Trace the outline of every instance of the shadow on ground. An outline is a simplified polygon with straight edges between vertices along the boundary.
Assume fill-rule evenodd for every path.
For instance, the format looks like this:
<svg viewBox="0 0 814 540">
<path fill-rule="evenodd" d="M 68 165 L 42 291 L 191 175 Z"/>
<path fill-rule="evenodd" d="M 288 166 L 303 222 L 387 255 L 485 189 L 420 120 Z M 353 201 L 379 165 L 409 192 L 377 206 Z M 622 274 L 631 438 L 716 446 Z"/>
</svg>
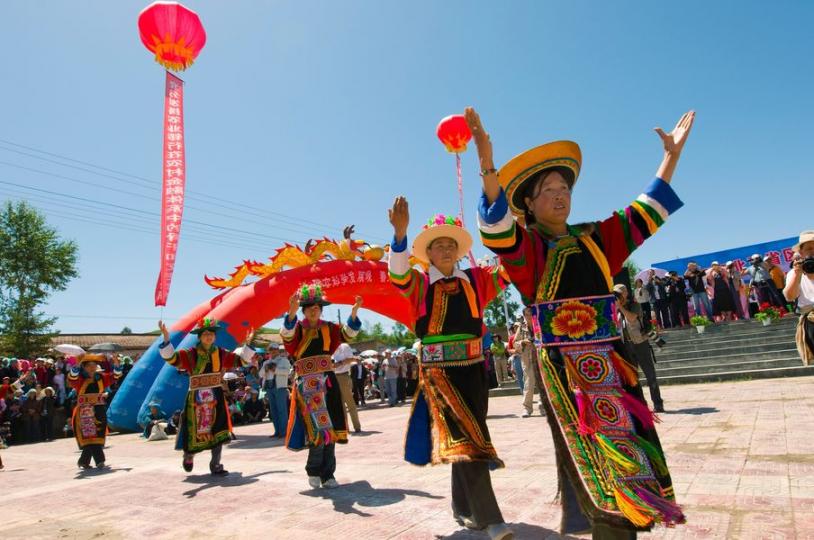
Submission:
<svg viewBox="0 0 814 540">
<path fill-rule="evenodd" d="M 284 446 L 285 442 L 285 438 L 272 438 L 267 434 L 238 434 L 237 439 L 230 442 L 227 446 L 228 448 L 245 449 L 255 449 L 270 448 Z"/>
<path fill-rule="evenodd" d="M 698 407 L 696 408 L 690 408 L 675 410 L 667 410 L 663 413 L 658 414 L 682 414 L 697 415 L 710 414 L 720 412 L 718 408 L 712 407 Z"/>
<path fill-rule="evenodd" d="M 561 536 L 555 531 L 539 526 L 523 523 L 508 523 L 509 527 L 514 531 L 514 540 L 539 540 L 570 539 L 577 540 L 576 537 L 568 536 Z M 435 537 L 440 540 L 482 540 L 487 537 L 485 531 L 478 531 L 466 529 L 461 529 L 450 535 Z"/>
<path fill-rule="evenodd" d="M 75 479 L 86 479 L 115 473 L 121 471 L 128 472 L 133 469 L 129 467 L 123 467 L 119 468 L 113 467 L 106 467 L 101 469 L 96 468 L 83 470 L 79 470 L 76 474 Z"/>
<path fill-rule="evenodd" d="M 400 489 L 393 488 L 379 489 L 372 487 L 368 481 L 359 481 L 348 484 L 343 484 L 334 489 L 316 489 L 300 492 L 300 495 L 331 500 L 335 511 L 347 514 L 354 514 L 363 517 L 371 517 L 371 515 L 353 507 L 357 505 L 369 508 L 387 506 L 401 502 L 408 496 L 420 497 L 434 499 L 443 499 L 444 497 L 431 494 L 420 490 Z"/>
<path fill-rule="evenodd" d="M 225 476 L 213 476 L 208 473 L 194 476 L 188 476 L 183 482 L 201 485 L 199 487 L 189 490 L 182 494 L 188 498 L 192 498 L 204 490 L 216 487 L 236 487 L 251 484 L 259 481 L 259 477 L 270 474 L 287 473 L 291 471 L 285 470 L 278 470 L 274 471 L 267 471 L 243 477 L 242 472 L 231 472 Z"/>
</svg>

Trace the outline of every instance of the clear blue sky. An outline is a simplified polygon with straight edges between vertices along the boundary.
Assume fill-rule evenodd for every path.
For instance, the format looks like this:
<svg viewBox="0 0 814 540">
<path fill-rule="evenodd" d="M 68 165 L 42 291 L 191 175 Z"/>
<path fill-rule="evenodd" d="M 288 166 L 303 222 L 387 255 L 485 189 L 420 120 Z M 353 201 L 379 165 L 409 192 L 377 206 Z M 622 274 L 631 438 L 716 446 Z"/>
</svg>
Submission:
<svg viewBox="0 0 814 540">
<path fill-rule="evenodd" d="M 184 218 L 216 226 L 185 224 L 166 316 L 171 320 L 212 295 L 202 275 L 224 275 L 245 258 L 264 260 L 285 240 L 302 241 L 312 236 L 341 236 L 341 226 L 354 222 L 362 238 L 382 243 L 391 236 L 385 210 L 397 193 L 410 198 L 415 230 L 432 213 L 457 211 L 453 157 L 444 151 L 433 133 L 439 118 L 476 105 L 493 139 L 498 164 L 528 147 L 565 137 L 581 143 L 585 163 L 575 194 L 572 221 L 601 218 L 630 201 L 652 177 L 662 154 L 653 126 L 671 128 L 684 111 L 694 107 L 698 119 L 673 183 L 687 205 L 634 257 L 638 264 L 790 236 L 813 226 L 810 209 L 811 168 L 814 72 L 814 5 L 810 2 L 498 2 L 430 1 L 370 2 L 188 1 L 207 28 L 208 42 L 195 65 L 185 73 L 189 205 Z M 138 332 L 155 328 L 153 294 L 158 267 L 163 72 L 139 41 L 135 21 L 145 1 L 34 2 L 18 0 L 3 3 L 0 40 L 3 62 L 0 180 L 52 193 L 0 183 L 0 198 L 25 198 L 42 209 L 63 235 L 80 243 L 80 276 L 46 306 L 63 332 L 119 331 L 126 324 Z M 472 232 L 479 184 L 473 147 L 464 156 L 467 221 Z M 22 145 L 117 171 L 113 173 L 12 145 Z M 102 205 L 64 198 L 64 194 L 99 201 Z"/>
</svg>

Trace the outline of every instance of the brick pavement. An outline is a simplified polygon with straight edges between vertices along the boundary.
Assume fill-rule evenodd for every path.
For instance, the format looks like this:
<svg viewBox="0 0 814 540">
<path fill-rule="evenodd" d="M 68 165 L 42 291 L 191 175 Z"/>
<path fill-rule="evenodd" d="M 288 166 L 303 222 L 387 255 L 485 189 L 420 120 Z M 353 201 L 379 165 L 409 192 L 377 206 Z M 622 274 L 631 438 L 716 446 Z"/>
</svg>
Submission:
<svg viewBox="0 0 814 540">
<path fill-rule="evenodd" d="M 108 460 L 111 472 L 79 475 L 75 467 L 77 452 L 72 440 L 13 447 L 3 452 L 1 538 L 107 538 L 164 537 L 187 538 L 204 534 L 215 537 L 399 539 L 414 540 L 445 538 L 464 540 L 487 538 L 484 534 L 460 529 L 450 518 L 449 467 L 414 467 L 400 459 L 408 408 L 373 408 L 360 413 L 366 435 L 352 437 L 349 445 L 338 447 L 338 480 L 345 485 L 335 491 L 309 490 L 303 469 L 306 454 L 289 452 L 267 437 L 270 424 L 236 428 L 239 439 L 224 450 L 224 463 L 234 474 L 216 481 L 204 474 L 209 455 L 201 455 L 192 477 L 180 469 L 180 454 L 172 450 L 172 441 L 148 443 L 132 434 L 109 437 Z M 658 529 L 639 538 L 814 538 L 814 457 L 808 451 L 814 419 L 814 378 L 803 378 L 665 387 L 663 391 L 668 411 L 659 427 L 679 498 L 688 516 L 688 524 L 674 529 Z M 489 424 L 496 445 L 508 468 L 493 473 L 494 486 L 506 520 L 514 525 L 518 539 L 555 538 L 559 520 L 553 450 L 547 427 L 541 417 L 520 418 L 519 396 L 492 399 Z"/>
</svg>

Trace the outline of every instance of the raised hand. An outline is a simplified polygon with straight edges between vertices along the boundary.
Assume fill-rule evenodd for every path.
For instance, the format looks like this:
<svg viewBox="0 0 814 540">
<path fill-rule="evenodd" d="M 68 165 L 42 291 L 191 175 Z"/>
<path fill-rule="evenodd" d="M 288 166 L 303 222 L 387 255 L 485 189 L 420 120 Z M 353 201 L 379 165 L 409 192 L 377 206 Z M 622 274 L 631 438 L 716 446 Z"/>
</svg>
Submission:
<svg viewBox="0 0 814 540">
<path fill-rule="evenodd" d="M 358 311 L 361 307 L 363 303 L 363 298 L 359 295 L 355 296 L 355 302 L 352 307 L 351 316 L 351 318 L 356 319 Z"/>
<path fill-rule="evenodd" d="M 409 225 L 409 206 L 407 200 L 404 196 L 398 196 L 394 201 L 392 208 L 388 210 L 389 221 L 393 227 L 395 239 L 399 241 L 406 237 L 408 225 Z"/>
<path fill-rule="evenodd" d="M 164 324 L 162 320 L 161 319 L 158 323 L 159 330 L 160 330 L 163 337 L 164 343 L 168 343 L 170 342 L 170 338 L 168 329 L 166 325 Z"/>
<path fill-rule="evenodd" d="M 682 150 L 691 130 L 695 117 L 695 112 L 691 110 L 684 114 L 680 119 L 673 130 L 669 134 L 664 132 L 660 127 L 653 128 L 661 139 L 664 146 L 664 150 L 669 153 L 675 154 L 679 154 Z"/>
<path fill-rule="evenodd" d="M 294 319 L 299 306 L 299 295 L 297 291 L 289 298 L 289 312 L 288 310 L 289 319 Z"/>
<path fill-rule="evenodd" d="M 479 116 L 473 107 L 467 107 L 464 112 L 464 116 L 474 139 L 476 146 L 481 168 L 486 170 L 494 168 L 492 149 L 492 145 L 490 137 L 483 127 Z"/>
<path fill-rule="evenodd" d="M 483 182 L 483 190 L 489 202 L 492 203 L 496 200 L 500 192 L 500 187 L 494 164 L 492 145 L 490 137 L 484 128 L 477 112 L 471 106 L 465 109 L 464 115 L 471 132 L 476 145 L 481 170 L 481 174 Z"/>
</svg>

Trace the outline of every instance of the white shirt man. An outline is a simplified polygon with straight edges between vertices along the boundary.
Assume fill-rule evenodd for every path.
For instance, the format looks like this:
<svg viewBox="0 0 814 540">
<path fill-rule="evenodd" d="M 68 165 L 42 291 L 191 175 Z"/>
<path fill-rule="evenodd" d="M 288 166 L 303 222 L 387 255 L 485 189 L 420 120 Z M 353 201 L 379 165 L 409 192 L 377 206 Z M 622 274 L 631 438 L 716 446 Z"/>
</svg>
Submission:
<svg viewBox="0 0 814 540">
<path fill-rule="evenodd" d="M 350 372 L 351 366 L 356 358 L 350 345 L 346 343 L 342 343 L 336 350 L 332 357 L 334 364 L 334 372 L 339 383 L 340 391 L 346 414 L 350 414 L 351 420 L 353 424 L 355 433 L 361 433 L 361 428 L 357 408 L 353 396 L 353 391 L 352 382 L 350 378 Z"/>
</svg>

